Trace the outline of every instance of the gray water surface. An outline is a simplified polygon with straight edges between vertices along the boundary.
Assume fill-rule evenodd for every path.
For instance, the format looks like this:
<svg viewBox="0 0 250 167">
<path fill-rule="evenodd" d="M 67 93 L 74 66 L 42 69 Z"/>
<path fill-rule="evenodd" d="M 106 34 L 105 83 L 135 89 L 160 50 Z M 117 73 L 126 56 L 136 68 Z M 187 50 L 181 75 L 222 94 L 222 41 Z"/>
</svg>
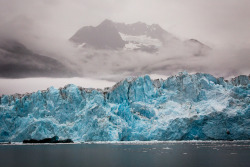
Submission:
<svg viewBox="0 0 250 167">
<path fill-rule="evenodd" d="M 152 167 L 156 166 L 163 167 L 206 167 L 210 166 L 227 167 L 250 167 L 250 141 L 234 141 L 232 142 L 155 142 L 135 142 L 131 143 L 127 142 L 123 143 L 102 143 L 72 144 L 23 145 L 0 145 L 0 167 L 96 167 L 141 167 Z"/>
</svg>

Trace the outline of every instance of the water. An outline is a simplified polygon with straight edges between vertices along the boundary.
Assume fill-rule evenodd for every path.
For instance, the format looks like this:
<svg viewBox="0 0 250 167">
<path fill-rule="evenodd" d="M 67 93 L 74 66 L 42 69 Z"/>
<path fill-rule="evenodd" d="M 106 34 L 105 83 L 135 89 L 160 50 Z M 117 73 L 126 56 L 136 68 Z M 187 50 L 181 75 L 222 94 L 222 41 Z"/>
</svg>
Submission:
<svg viewBox="0 0 250 167">
<path fill-rule="evenodd" d="M 227 167 L 250 167 L 250 141 L 235 141 L 233 142 L 132 142 L 110 143 L 99 143 L 77 144 L 58 144 L 54 145 L 50 144 L 44 145 L 0 145 L 0 167 L 45 167 L 64 167 L 68 166 L 73 167 L 96 167 L 94 166 L 109 167 L 137 167 L 141 166 L 145 167 L 162 166 L 179 167 L 177 166 L 200 167 L 212 166 Z"/>
</svg>

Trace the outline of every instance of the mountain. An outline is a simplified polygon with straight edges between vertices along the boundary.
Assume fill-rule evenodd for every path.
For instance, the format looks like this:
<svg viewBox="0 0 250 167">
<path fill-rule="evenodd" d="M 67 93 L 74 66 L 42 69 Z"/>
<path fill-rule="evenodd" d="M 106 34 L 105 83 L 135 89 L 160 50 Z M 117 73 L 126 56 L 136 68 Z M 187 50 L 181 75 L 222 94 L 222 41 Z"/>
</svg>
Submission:
<svg viewBox="0 0 250 167">
<path fill-rule="evenodd" d="M 0 42 L 0 77 L 10 78 L 33 77 L 60 77 L 73 76 L 77 74 L 73 71 L 67 68 L 67 67 L 57 60 L 50 57 L 45 56 L 34 53 L 23 45 L 23 44 L 15 40 L 5 39 L 1 39 Z"/>
<path fill-rule="evenodd" d="M 111 21 L 107 20 L 106 20 L 96 27 L 89 26 L 81 28 L 81 29 L 76 32 L 76 33 L 70 40 L 78 44 L 84 45 L 85 44 L 92 46 L 98 49 L 116 49 L 121 48 L 125 46 L 125 42 L 124 42 L 119 34 L 119 33 Z"/>
<path fill-rule="evenodd" d="M 124 79 L 112 87 L 103 90 L 97 89 L 86 89 L 72 85 L 68 85 L 63 88 L 57 89 L 51 87 L 46 90 L 28 94 L 3 95 L 0 99 L 0 141 L 15 141 L 19 142 L 25 139 L 41 139 L 56 136 L 60 138 L 69 138 L 75 141 L 114 141 L 155 140 L 241 140 L 250 140 L 250 76 L 241 75 L 229 81 L 207 74 L 199 73 L 191 75 L 182 71 L 179 75 L 170 77 L 165 80 L 151 80 L 149 76 L 144 76 Z"/>
<path fill-rule="evenodd" d="M 194 56 L 203 56 L 207 54 L 205 53 L 208 53 L 211 49 L 210 47 L 206 45 L 195 39 L 191 39 L 184 41 L 184 43 L 188 48 L 192 48 L 194 52 L 193 51 Z"/>
<path fill-rule="evenodd" d="M 198 50 L 199 55 L 204 55 L 203 50 L 209 50 L 209 47 L 195 39 L 199 45 L 197 45 L 193 48 L 194 40 L 188 40 L 184 42 L 179 39 L 170 33 L 169 33 L 157 24 L 148 25 L 142 22 L 132 23 L 134 24 L 117 23 L 110 20 L 104 20 L 101 24 L 95 27 L 91 26 L 87 26 L 80 29 L 69 39 L 78 46 L 82 47 L 91 47 L 97 49 L 113 49 L 136 50 L 143 51 L 147 52 L 154 53 L 158 52 L 160 48 L 164 47 L 168 47 L 170 43 L 176 42 L 187 46 L 192 49 Z"/>
</svg>

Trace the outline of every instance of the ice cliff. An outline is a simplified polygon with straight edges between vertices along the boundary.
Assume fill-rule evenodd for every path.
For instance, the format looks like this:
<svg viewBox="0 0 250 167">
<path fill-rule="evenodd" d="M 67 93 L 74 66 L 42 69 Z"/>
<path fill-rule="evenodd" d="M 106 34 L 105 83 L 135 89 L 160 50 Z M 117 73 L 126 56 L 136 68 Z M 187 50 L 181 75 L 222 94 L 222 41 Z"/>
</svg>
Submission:
<svg viewBox="0 0 250 167">
<path fill-rule="evenodd" d="M 199 73 L 190 75 L 185 72 L 181 72 L 176 76 L 172 76 L 165 80 L 151 80 L 149 76 L 145 76 L 133 78 L 128 78 L 118 83 L 111 88 L 107 88 L 103 90 L 95 89 L 86 89 L 72 85 L 68 85 L 63 88 L 57 89 L 51 87 L 44 91 L 39 91 L 34 93 L 21 95 L 3 95 L 0 99 L 0 141 L 22 141 L 25 139 L 41 139 L 57 135 L 61 138 L 69 138 L 75 141 L 98 141 L 153 140 L 237 140 L 250 139 L 250 85 L 249 76 L 239 76 L 229 81 L 207 74 Z"/>
</svg>

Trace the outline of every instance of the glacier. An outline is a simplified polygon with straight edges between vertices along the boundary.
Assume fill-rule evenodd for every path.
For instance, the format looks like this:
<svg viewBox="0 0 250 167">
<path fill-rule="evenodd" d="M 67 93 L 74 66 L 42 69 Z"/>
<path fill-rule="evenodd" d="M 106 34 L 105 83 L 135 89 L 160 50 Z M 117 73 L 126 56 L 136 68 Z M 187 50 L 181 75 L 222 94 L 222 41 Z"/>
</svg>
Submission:
<svg viewBox="0 0 250 167">
<path fill-rule="evenodd" d="M 75 141 L 83 142 L 92 141 L 147 141 L 156 140 L 160 141 L 173 140 L 250 140 L 250 76 L 241 75 L 228 81 L 221 77 L 217 78 L 209 74 L 200 73 L 190 74 L 184 71 L 175 76 L 171 76 L 165 80 L 160 79 L 152 80 L 148 75 L 136 77 L 129 77 L 117 83 L 112 87 L 103 89 L 96 89 L 84 88 L 71 84 L 59 89 L 51 87 L 46 90 L 27 94 L 3 95 L 0 98 L 0 142 L 20 142 L 26 139 L 41 139 L 49 137 L 57 136 L 63 139 L 69 138 Z"/>
</svg>

